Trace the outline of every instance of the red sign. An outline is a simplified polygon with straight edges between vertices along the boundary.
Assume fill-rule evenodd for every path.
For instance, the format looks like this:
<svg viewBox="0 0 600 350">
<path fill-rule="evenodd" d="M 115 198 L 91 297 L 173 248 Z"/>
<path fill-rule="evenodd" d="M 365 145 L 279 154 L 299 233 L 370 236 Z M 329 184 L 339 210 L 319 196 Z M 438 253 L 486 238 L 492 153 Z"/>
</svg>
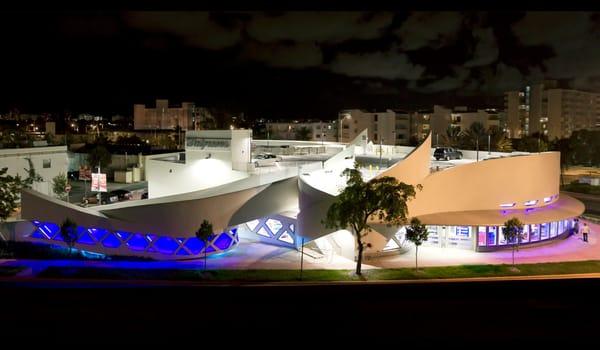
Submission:
<svg viewBox="0 0 600 350">
<path fill-rule="evenodd" d="M 79 180 L 91 180 L 91 170 L 89 167 L 85 166 L 80 166 L 79 173 Z"/>
<path fill-rule="evenodd" d="M 107 183 L 106 174 L 98 173 L 92 173 L 91 176 L 92 180 L 91 185 L 91 191 L 102 192 L 107 192 Z"/>
</svg>

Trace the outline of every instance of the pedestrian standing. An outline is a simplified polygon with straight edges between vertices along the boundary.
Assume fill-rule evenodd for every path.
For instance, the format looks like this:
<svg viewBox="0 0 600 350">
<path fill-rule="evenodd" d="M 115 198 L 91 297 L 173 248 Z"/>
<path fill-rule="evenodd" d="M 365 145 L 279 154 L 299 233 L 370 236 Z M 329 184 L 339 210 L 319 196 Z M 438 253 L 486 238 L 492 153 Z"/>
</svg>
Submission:
<svg viewBox="0 0 600 350">
<path fill-rule="evenodd" d="M 584 223 L 583 230 L 582 228 L 583 240 L 584 242 L 588 242 L 588 235 L 590 230 L 588 225 L 586 224 L 588 223 Z"/>
<path fill-rule="evenodd" d="M 579 233 L 579 220 L 580 219 L 576 218 L 574 220 L 573 230 L 573 234 L 576 235 Z"/>
</svg>

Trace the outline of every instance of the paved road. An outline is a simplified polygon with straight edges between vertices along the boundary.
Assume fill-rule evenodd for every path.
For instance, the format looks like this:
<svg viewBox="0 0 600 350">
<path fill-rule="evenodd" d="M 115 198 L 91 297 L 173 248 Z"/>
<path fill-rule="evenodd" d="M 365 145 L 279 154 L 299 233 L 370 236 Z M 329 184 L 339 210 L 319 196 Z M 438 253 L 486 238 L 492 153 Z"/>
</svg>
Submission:
<svg viewBox="0 0 600 350">
<path fill-rule="evenodd" d="M 95 193 L 90 191 L 91 184 L 90 181 L 75 181 L 71 180 L 70 182 L 72 187 L 72 189 L 69 195 L 69 201 L 72 203 L 81 203 L 85 193 L 89 196 Z M 107 186 L 108 191 L 120 189 L 124 189 L 132 191 L 134 190 L 147 189 L 147 182 L 140 182 L 136 183 L 129 184 L 117 183 L 108 183 Z"/>
<path fill-rule="evenodd" d="M 20 345 L 38 337 L 47 343 L 112 344 L 127 342 L 139 344 L 196 344 L 230 344 L 236 340 L 266 344 L 280 337 L 285 341 L 325 343 L 356 342 L 390 342 L 398 346 L 413 342 L 447 342 L 452 340 L 491 341 L 495 344 L 509 340 L 566 340 L 572 345 L 580 341 L 596 341 L 600 307 L 597 296 L 600 291 L 600 279 L 570 279 L 562 280 L 509 281 L 500 282 L 417 284 L 337 284 L 302 286 L 229 286 L 225 288 L 187 287 L 157 287 L 143 289 L 105 286 L 56 288 L 50 284 L 33 288 L 18 286 L 4 286 L 0 289 L 3 303 L 0 325 L 4 339 L 18 338 Z"/>
<path fill-rule="evenodd" d="M 564 191 L 562 192 L 583 202 L 586 208 L 585 211 L 587 213 L 596 215 L 600 215 L 600 196 L 598 195 L 569 192 Z"/>
</svg>

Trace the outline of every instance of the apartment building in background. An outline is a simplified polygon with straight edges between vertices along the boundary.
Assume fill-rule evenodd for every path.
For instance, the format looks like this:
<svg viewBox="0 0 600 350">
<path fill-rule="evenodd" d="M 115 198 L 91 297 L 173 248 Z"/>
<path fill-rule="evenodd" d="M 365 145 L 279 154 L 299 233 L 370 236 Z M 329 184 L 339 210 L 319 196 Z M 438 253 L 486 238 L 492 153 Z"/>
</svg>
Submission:
<svg viewBox="0 0 600 350">
<path fill-rule="evenodd" d="M 365 129 L 368 129 L 368 139 L 377 145 L 379 143 L 387 145 L 408 145 L 412 134 L 411 123 L 411 113 L 407 111 L 387 109 L 384 111 L 369 111 L 361 109 L 342 110 L 338 115 L 337 126 L 341 125 L 341 132 L 338 127 L 338 139 L 342 142 L 348 142 L 353 139 Z"/>
<path fill-rule="evenodd" d="M 337 126 L 335 122 L 319 121 L 290 121 L 286 122 L 272 122 L 266 123 L 267 137 L 270 139 L 297 140 L 305 136 L 307 141 L 316 141 L 333 142 L 337 141 Z M 306 131 L 301 130 L 306 128 Z"/>
<path fill-rule="evenodd" d="M 547 80 L 543 82 L 526 86 L 523 90 L 506 92 L 504 97 L 505 109 L 507 113 L 507 126 L 510 137 L 519 138 L 539 133 L 545 135 L 550 139 L 569 137 L 573 131 L 583 129 L 593 129 L 600 128 L 600 93 L 560 88 L 558 82 L 554 80 Z"/>
<path fill-rule="evenodd" d="M 183 102 L 181 106 L 169 107 L 169 103 L 167 99 L 156 99 L 156 108 L 148 108 L 143 104 L 134 104 L 134 130 L 172 130 L 180 126 L 182 130 L 194 130 L 196 122 L 196 109 L 194 104 L 190 102 Z"/>
</svg>

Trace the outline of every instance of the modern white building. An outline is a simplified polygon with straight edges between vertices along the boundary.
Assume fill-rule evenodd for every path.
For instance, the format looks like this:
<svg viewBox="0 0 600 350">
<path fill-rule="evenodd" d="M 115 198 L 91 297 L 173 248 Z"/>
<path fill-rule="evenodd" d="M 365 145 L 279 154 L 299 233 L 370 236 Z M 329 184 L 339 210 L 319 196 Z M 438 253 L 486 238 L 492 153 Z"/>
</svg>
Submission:
<svg viewBox="0 0 600 350">
<path fill-rule="evenodd" d="M 307 140 L 315 141 L 332 142 L 338 141 L 336 122 L 312 121 L 301 122 L 293 121 L 289 122 L 272 122 L 266 123 L 266 126 L 269 139 L 278 140 L 298 140 L 301 135 L 306 132 Z"/>
<path fill-rule="evenodd" d="M 105 254 L 151 257 L 155 259 L 186 259 L 221 253 L 235 248 L 242 240 L 240 232 L 259 238 L 261 242 L 296 249 L 303 243 L 312 242 L 323 249 L 334 249 L 338 254 L 351 258 L 355 255 L 355 241 L 349 231 L 325 228 L 323 222 L 327 211 L 345 185 L 342 170 L 355 166 L 357 157 L 378 156 L 372 150 L 381 149 L 368 140 L 365 129 L 339 152 L 325 161 L 299 161 L 285 158 L 273 166 L 256 169 L 253 165 L 251 132 L 246 130 L 188 132 L 185 155 L 175 154 L 170 158 L 150 160 L 148 166 L 150 199 L 124 202 L 89 208 L 82 208 L 34 191 L 24 191 L 22 216 L 26 221 L 19 222 L 17 240 L 62 244 L 58 226 L 67 216 L 79 225 L 76 248 Z M 408 204 L 409 216 L 419 218 L 431 231 L 427 244 L 442 247 L 487 251 L 509 247 L 502 233 L 503 222 L 517 216 L 525 225 L 525 238 L 522 244 L 533 245 L 549 243 L 568 234 L 573 219 L 584 212 L 584 205 L 576 199 L 559 193 L 560 152 L 529 153 L 493 153 L 480 162 L 465 152 L 465 159 L 448 162 L 442 167 L 432 159 L 432 138 L 430 134 L 419 147 L 405 147 L 402 158 L 387 168 L 365 167 L 360 169 L 366 180 L 383 176 L 391 176 L 405 183 L 424 186 Z M 376 256 L 398 253 L 405 242 L 403 226 L 389 227 L 374 220 L 370 223 L 373 229 L 365 238 L 369 245 L 365 255 Z M 204 218 L 211 222 L 216 232 L 206 246 L 193 235 Z"/>
</svg>

